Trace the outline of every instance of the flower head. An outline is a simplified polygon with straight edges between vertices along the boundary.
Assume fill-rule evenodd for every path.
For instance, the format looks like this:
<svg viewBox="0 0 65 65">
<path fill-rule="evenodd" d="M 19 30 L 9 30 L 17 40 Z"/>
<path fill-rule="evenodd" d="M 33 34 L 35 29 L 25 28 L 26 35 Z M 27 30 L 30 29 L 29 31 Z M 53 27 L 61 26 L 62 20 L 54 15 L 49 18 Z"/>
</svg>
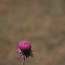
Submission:
<svg viewBox="0 0 65 65">
<path fill-rule="evenodd" d="M 21 41 L 18 46 L 21 50 L 26 50 L 24 51 L 29 50 L 31 49 L 31 45 L 30 42 L 26 41 Z"/>
<path fill-rule="evenodd" d="M 20 58 L 26 58 L 33 55 L 32 54 L 31 46 L 30 42 L 26 41 L 22 41 L 18 44 L 18 48 L 17 52 Z"/>
</svg>

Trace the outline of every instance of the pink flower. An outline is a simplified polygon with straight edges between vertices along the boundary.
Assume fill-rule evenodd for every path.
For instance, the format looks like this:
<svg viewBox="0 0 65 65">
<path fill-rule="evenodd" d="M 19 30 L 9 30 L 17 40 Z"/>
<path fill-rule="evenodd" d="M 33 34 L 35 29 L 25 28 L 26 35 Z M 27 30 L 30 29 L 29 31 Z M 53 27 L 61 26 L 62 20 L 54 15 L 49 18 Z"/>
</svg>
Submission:
<svg viewBox="0 0 65 65">
<path fill-rule="evenodd" d="M 30 42 L 26 41 L 21 41 L 18 46 L 21 50 L 30 50 L 31 49 L 31 45 Z"/>
<path fill-rule="evenodd" d="M 22 58 L 26 58 L 30 56 L 33 56 L 31 48 L 31 46 L 30 42 L 26 41 L 22 41 L 18 44 L 18 48 L 17 52 L 19 57 Z"/>
</svg>

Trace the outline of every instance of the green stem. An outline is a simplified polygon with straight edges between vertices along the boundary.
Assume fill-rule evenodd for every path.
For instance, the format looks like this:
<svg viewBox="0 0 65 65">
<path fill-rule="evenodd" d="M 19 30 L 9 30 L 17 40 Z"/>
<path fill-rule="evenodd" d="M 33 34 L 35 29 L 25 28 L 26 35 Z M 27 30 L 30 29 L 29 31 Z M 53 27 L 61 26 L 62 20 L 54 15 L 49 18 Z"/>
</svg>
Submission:
<svg viewBox="0 0 65 65">
<path fill-rule="evenodd" d="M 25 64 L 25 57 L 23 60 L 23 65 Z"/>
</svg>

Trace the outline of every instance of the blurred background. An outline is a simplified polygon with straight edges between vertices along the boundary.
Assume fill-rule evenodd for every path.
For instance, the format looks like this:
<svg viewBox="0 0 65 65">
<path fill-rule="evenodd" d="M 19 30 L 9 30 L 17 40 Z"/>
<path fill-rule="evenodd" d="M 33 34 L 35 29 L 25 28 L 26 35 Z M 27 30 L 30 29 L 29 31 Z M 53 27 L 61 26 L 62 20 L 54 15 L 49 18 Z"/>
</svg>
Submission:
<svg viewBox="0 0 65 65">
<path fill-rule="evenodd" d="M 31 57 L 27 59 L 25 65 L 65 65 L 65 0 L 0 0 L 0 65 L 22 65 L 22 60 L 19 59 L 17 54 L 16 52 L 18 43 L 22 40 L 26 40 L 30 42 L 31 42 L 32 46 L 32 50 L 33 50 L 34 57 Z"/>
</svg>

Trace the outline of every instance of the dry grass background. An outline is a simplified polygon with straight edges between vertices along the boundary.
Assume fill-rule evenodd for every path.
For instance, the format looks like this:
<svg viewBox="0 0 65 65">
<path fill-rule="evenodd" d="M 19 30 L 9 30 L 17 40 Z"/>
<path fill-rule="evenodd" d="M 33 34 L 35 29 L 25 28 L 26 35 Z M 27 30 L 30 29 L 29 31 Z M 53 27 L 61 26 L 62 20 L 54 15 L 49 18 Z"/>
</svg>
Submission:
<svg viewBox="0 0 65 65">
<path fill-rule="evenodd" d="M 65 65 L 65 0 L 0 0 L 0 65 L 22 65 L 22 60 L 19 59 L 16 53 L 18 42 L 22 40 L 26 40 L 31 42 L 34 56 L 32 59 L 30 56 L 30 58 L 26 60 L 26 65 Z"/>
</svg>

